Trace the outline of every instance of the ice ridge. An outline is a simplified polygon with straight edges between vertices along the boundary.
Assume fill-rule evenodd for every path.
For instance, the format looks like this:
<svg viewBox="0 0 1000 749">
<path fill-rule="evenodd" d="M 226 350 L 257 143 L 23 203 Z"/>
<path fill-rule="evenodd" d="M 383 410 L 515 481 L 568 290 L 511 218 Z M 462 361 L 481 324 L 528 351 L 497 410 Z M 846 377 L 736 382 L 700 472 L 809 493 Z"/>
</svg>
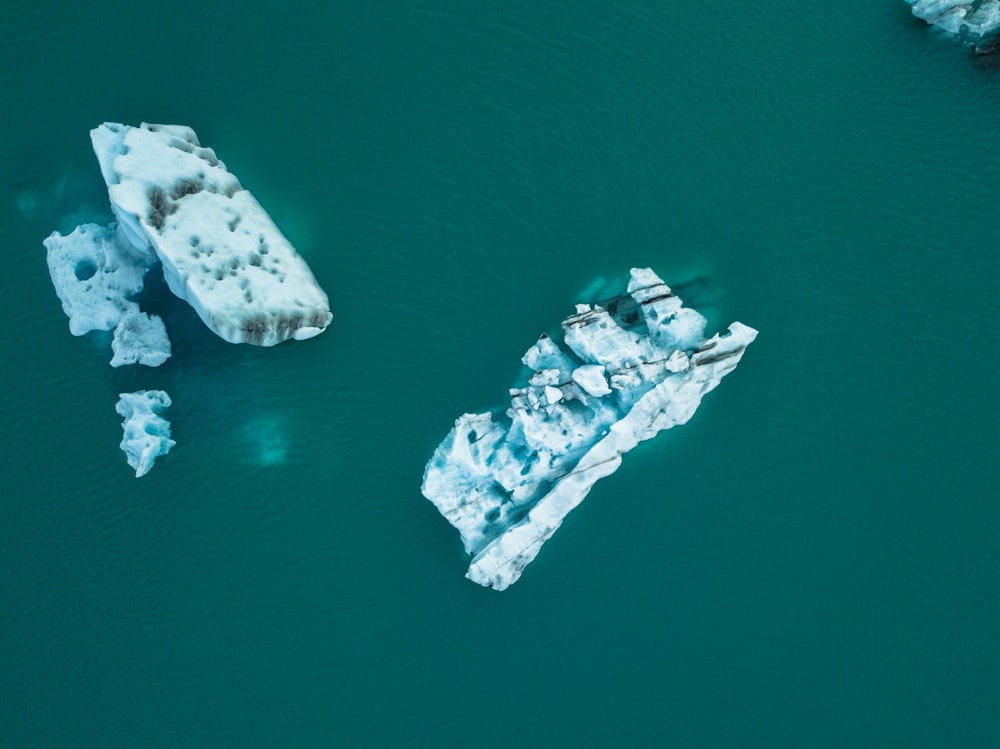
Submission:
<svg viewBox="0 0 1000 749">
<path fill-rule="evenodd" d="M 505 412 L 462 415 L 426 465 L 421 491 L 458 531 L 472 560 L 466 576 L 478 584 L 501 590 L 514 583 L 569 512 L 584 499 L 596 481 L 618 469 L 622 455 L 660 431 L 688 421 L 709 391 L 734 369 L 758 331 L 736 321 L 725 334 L 704 338 L 705 318 L 682 303 L 650 268 L 632 269 L 626 293 L 602 305 L 581 304 L 562 324 L 565 349 L 544 333 L 521 359 L 532 372 L 525 386 L 510 389 L 511 403 Z"/>
</svg>

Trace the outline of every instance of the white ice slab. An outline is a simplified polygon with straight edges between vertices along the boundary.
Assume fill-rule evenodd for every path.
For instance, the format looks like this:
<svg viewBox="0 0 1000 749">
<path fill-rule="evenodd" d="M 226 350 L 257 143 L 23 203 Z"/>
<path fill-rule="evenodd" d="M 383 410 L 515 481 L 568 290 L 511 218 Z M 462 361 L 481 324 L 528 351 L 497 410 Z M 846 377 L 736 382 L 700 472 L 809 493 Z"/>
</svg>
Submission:
<svg viewBox="0 0 1000 749">
<path fill-rule="evenodd" d="M 305 262 L 249 191 L 243 188 L 210 148 L 202 147 L 192 129 L 182 126 L 141 124 L 140 128 L 107 122 L 90 133 L 112 205 L 124 233 L 140 252 L 153 253 L 163 262 L 164 276 L 172 292 L 192 305 L 207 326 L 227 341 L 270 346 L 290 338 L 305 339 L 321 333 L 332 320 L 328 299 Z"/>
</svg>

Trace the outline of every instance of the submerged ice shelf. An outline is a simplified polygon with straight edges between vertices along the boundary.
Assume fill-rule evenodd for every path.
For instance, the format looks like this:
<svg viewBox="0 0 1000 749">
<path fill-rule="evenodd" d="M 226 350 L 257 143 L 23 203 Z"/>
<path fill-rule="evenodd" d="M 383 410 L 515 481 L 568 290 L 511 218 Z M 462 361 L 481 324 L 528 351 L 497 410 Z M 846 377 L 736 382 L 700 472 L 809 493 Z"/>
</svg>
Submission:
<svg viewBox="0 0 1000 749">
<path fill-rule="evenodd" d="M 736 321 L 730 325 L 728 333 L 704 339 L 705 318 L 686 307 L 651 269 L 633 269 L 626 293 L 603 306 L 582 304 L 562 324 L 566 350 L 544 334 L 521 359 L 532 372 L 525 386 L 511 389 L 511 406 L 502 412 L 462 415 L 426 466 L 421 491 L 460 533 L 465 549 L 472 557 L 467 577 L 479 584 L 501 590 L 514 583 L 569 512 L 584 499 L 596 481 L 618 469 L 622 455 L 660 431 L 689 421 L 705 395 L 735 368 L 757 331 Z"/>
<path fill-rule="evenodd" d="M 208 327 L 228 342 L 269 346 L 291 338 L 306 339 L 321 333 L 332 320 L 328 299 L 305 262 L 260 205 L 209 148 L 202 147 L 194 131 L 186 126 L 141 124 L 140 128 L 107 122 L 91 132 L 92 142 L 120 229 L 137 251 L 162 261 L 165 280 L 172 293 L 190 303 Z"/>
</svg>

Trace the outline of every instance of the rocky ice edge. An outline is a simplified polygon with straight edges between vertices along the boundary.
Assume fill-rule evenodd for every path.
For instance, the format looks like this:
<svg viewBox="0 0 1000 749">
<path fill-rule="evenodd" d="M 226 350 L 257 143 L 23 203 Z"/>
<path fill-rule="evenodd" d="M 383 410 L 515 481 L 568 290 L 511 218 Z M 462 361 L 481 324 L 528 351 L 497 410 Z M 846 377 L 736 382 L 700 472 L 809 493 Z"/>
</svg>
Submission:
<svg viewBox="0 0 1000 749">
<path fill-rule="evenodd" d="M 584 499 L 596 481 L 618 469 L 622 455 L 660 431 L 688 421 L 708 392 L 733 370 L 758 331 L 735 321 L 726 334 L 704 339 L 705 318 L 686 307 L 651 269 L 633 269 L 626 293 L 603 306 L 582 304 L 562 325 L 567 352 L 544 334 L 521 359 L 532 372 L 525 387 L 510 389 L 511 404 L 505 413 L 464 414 L 435 452 L 425 469 L 422 492 L 459 531 L 467 552 L 473 556 L 467 577 L 482 585 L 501 590 L 514 583 L 569 512 Z"/>
<path fill-rule="evenodd" d="M 332 319 L 327 296 L 319 286 L 309 268 L 249 191 L 245 190 L 210 148 L 202 148 L 194 131 L 184 126 L 142 124 L 139 128 L 108 122 L 90 132 L 92 141 L 120 228 L 139 252 L 162 261 L 165 279 L 172 292 L 191 304 L 208 327 L 228 342 L 270 346 L 290 338 L 305 339 L 321 333 Z"/>
<path fill-rule="evenodd" d="M 170 342 L 164 324 L 159 317 L 141 312 L 138 303 L 131 298 L 143 288 L 143 278 L 151 263 L 151 259 L 138 255 L 117 231 L 115 225 L 104 227 L 93 224 L 86 224 L 76 228 L 71 234 L 64 236 L 55 232 L 44 241 L 50 275 L 73 334 L 79 336 L 91 331 L 114 331 L 112 342 L 113 355 L 111 366 L 138 363 L 150 366 L 158 366 L 171 356 Z"/>
<path fill-rule="evenodd" d="M 978 46 L 986 42 L 992 42 L 994 37 L 1000 32 L 1000 0 L 982 0 L 978 3 L 974 2 L 959 2 L 955 0 L 906 0 L 914 15 L 946 33 L 958 36 L 968 43 Z"/>
<path fill-rule="evenodd" d="M 141 477 L 151 470 L 157 457 L 167 454 L 176 443 L 170 437 L 170 423 L 159 414 L 161 410 L 171 405 L 171 399 L 166 392 L 159 390 L 144 390 L 133 393 L 122 393 L 116 407 L 116 412 L 124 418 L 123 427 L 124 436 L 120 446 L 126 455 L 128 463 L 136 472 L 136 478 Z"/>
</svg>

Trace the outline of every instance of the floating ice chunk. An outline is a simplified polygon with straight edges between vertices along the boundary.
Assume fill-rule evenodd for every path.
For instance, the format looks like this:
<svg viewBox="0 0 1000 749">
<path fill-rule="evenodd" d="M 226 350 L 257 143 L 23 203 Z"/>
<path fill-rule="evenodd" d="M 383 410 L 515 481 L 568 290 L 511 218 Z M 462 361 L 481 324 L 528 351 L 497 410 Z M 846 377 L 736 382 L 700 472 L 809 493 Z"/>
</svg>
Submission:
<svg viewBox="0 0 1000 749">
<path fill-rule="evenodd" d="M 706 322 L 705 318 L 695 310 L 683 307 L 680 299 L 673 294 L 670 288 L 649 269 L 635 269 L 627 288 L 627 292 L 638 306 L 647 323 L 647 329 L 652 340 L 661 349 L 685 349 L 694 347 L 703 339 Z"/>
<path fill-rule="evenodd" d="M 526 353 L 523 362 L 536 369 L 525 387 L 511 389 L 511 406 L 504 412 L 463 415 L 435 452 L 425 469 L 422 492 L 457 529 L 472 560 L 467 576 L 479 584 L 501 590 L 514 583 L 569 512 L 584 499 L 596 481 L 618 469 L 622 455 L 660 431 L 688 421 L 706 394 L 734 369 L 758 331 L 734 321 L 727 334 L 704 339 L 705 319 L 685 307 L 650 269 L 632 269 L 628 294 L 608 302 L 608 309 L 582 304 L 563 324 L 568 354 L 545 335 Z"/>
<path fill-rule="evenodd" d="M 590 395 L 595 397 L 599 397 L 610 394 L 611 390 L 608 386 L 605 376 L 605 367 L 601 365 L 581 365 L 574 370 L 572 374 L 572 379 Z"/>
<path fill-rule="evenodd" d="M 652 355 L 648 337 L 644 338 L 637 334 L 620 326 L 605 309 L 599 306 L 578 305 L 578 312 L 563 322 L 565 343 L 578 358 L 586 363 L 603 365 L 610 369 L 612 364 L 618 368 L 625 366 L 636 366 Z"/>
<path fill-rule="evenodd" d="M 542 334 L 538 341 L 523 355 L 522 361 L 527 367 L 537 371 L 554 369 L 562 376 L 567 376 L 574 369 L 574 364 L 570 357 L 555 344 L 547 334 Z"/>
<path fill-rule="evenodd" d="M 67 316 L 71 332 L 78 336 L 94 330 L 111 330 L 118 324 L 131 296 L 141 290 L 148 263 L 130 250 L 128 244 L 119 241 L 113 225 L 108 227 L 87 224 L 78 227 L 67 237 L 55 232 L 44 241 L 47 251 L 47 261 L 51 279 Z"/>
<path fill-rule="evenodd" d="M 163 322 L 160 317 L 146 313 L 137 312 L 126 315 L 116 326 L 112 342 L 113 358 L 110 365 L 115 367 L 127 364 L 139 363 L 148 366 L 155 367 L 164 363 L 171 354 L 170 342 Z"/>
<path fill-rule="evenodd" d="M 182 126 L 142 124 L 139 128 L 107 122 L 90 133 L 112 205 L 124 233 L 139 252 L 154 254 L 163 262 L 164 276 L 171 291 L 192 305 L 206 325 L 225 340 L 269 346 L 290 338 L 305 339 L 321 333 L 332 320 L 327 296 L 319 286 L 309 268 L 249 191 L 245 190 L 210 148 L 202 147 L 192 129 Z"/>
<path fill-rule="evenodd" d="M 126 455 L 128 463 L 136 472 L 136 478 L 144 475 L 152 468 L 156 458 L 169 452 L 176 443 L 170 437 L 170 423 L 160 415 L 161 410 L 171 405 L 171 400 L 166 392 L 159 390 L 148 391 L 144 390 L 133 393 L 122 393 L 116 407 L 116 412 L 124 418 L 123 427 L 124 436 L 120 446 Z"/>
<path fill-rule="evenodd" d="M 979 0 L 971 2 L 962 2 L 958 0 L 905 0 L 911 7 L 913 15 L 925 21 L 934 27 L 980 49 L 988 47 L 994 43 L 1000 30 L 1000 0 Z"/>
<path fill-rule="evenodd" d="M 50 275 L 73 334 L 79 336 L 89 332 L 114 330 L 112 345 L 114 356 L 110 364 L 115 367 L 136 362 L 149 366 L 159 366 L 171 355 L 170 343 L 161 319 L 141 312 L 137 303 L 131 298 L 143 288 L 143 279 L 152 261 L 137 254 L 117 230 L 115 224 L 105 227 L 94 224 L 84 224 L 65 237 L 55 232 L 44 241 Z"/>
</svg>

